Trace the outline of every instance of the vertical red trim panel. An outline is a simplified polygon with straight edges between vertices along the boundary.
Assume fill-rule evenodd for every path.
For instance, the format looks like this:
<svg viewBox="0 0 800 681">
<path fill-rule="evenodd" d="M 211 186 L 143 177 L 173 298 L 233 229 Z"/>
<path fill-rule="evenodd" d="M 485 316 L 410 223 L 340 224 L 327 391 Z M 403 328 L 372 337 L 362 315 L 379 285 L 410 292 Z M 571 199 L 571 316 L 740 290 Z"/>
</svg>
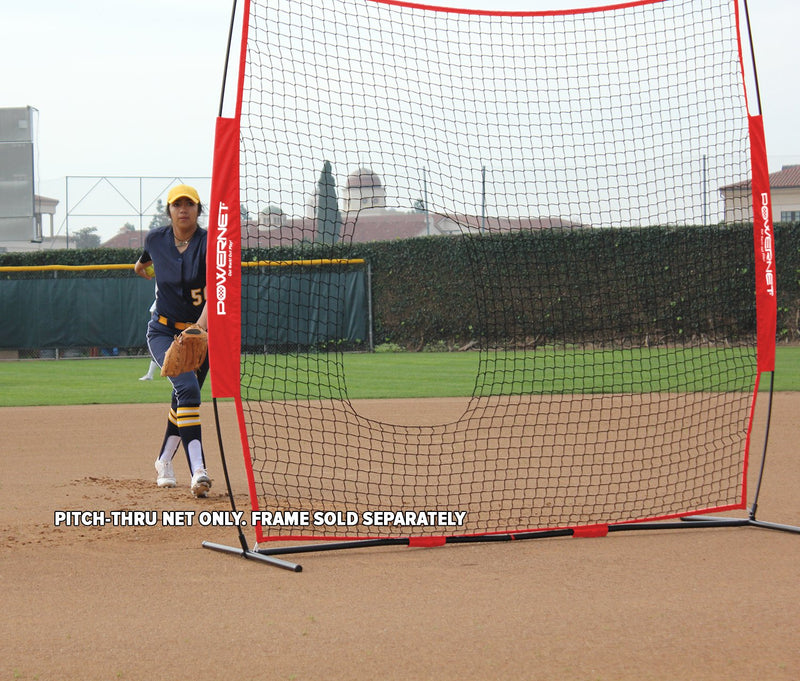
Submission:
<svg viewBox="0 0 800 681">
<path fill-rule="evenodd" d="M 754 223 L 754 235 L 758 348 L 757 367 L 759 372 L 774 372 L 777 317 L 775 264 L 775 247 L 771 197 L 765 140 L 762 116 L 749 116 L 749 127 L 751 152 Z"/>
<path fill-rule="evenodd" d="M 250 0 L 245 0 L 240 9 L 242 20 L 234 118 L 218 117 L 216 123 L 207 268 L 209 294 L 209 352 L 212 393 L 214 397 L 234 397 L 235 406 L 252 510 L 258 510 L 258 499 L 253 472 L 241 393 L 241 277 L 240 124 L 245 76 L 250 10 Z M 261 525 L 255 527 L 257 541 L 264 541 Z"/>
<path fill-rule="evenodd" d="M 240 392 L 241 304 L 241 234 L 239 200 L 239 120 L 219 117 L 216 122 L 215 145 L 208 234 L 207 263 L 207 294 L 209 337 L 209 358 L 212 395 L 217 398 L 238 397 Z"/>
</svg>

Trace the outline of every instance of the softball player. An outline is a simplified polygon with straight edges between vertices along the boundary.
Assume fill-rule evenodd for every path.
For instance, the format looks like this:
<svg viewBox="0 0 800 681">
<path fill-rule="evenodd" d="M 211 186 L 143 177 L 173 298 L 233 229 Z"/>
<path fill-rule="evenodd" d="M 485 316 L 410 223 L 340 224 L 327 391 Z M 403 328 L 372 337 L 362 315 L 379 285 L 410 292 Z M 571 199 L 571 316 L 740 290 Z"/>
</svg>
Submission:
<svg viewBox="0 0 800 681">
<path fill-rule="evenodd" d="M 167 210 L 172 224 L 149 231 L 145 239 L 144 250 L 134 267 L 136 274 L 148 279 L 155 277 L 157 288 L 155 308 L 147 329 L 147 343 L 151 356 L 159 366 L 163 365 L 165 355 L 175 336 L 192 323 L 207 329 L 205 304 L 206 298 L 206 258 L 207 232 L 197 224 L 202 208 L 197 190 L 187 185 L 177 185 L 168 193 Z M 176 481 L 173 466 L 173 458 L 179 446 L 183 444 L 192 477 L 191 490 L 196 497 L 206 497 L 211 485 L 205 463 L 200 420 L 201 389 L 208 372 L 208 358 L 196 372 L 186 372 L 170 378 L 173 388 L 165 435 L 155 466 L 158 487 L 175 487 Z"/>
</svg>

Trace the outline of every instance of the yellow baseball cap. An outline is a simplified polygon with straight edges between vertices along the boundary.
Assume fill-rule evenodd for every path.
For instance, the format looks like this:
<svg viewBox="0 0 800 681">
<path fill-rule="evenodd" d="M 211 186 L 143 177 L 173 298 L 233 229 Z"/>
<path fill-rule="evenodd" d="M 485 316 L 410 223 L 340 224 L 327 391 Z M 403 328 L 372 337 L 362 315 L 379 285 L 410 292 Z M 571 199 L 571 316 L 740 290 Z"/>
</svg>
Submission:
<svg viewBox="0 0 800 681">
<path fill-rule="evenodd" d="M 169 205 L 181 198 L 187 198 L 197 204 L 200 204 L 200 199 L 196 189 L 188 185 L 182 184 L 174 187 L 169 191 L 167 202 Z"/>
</svg>

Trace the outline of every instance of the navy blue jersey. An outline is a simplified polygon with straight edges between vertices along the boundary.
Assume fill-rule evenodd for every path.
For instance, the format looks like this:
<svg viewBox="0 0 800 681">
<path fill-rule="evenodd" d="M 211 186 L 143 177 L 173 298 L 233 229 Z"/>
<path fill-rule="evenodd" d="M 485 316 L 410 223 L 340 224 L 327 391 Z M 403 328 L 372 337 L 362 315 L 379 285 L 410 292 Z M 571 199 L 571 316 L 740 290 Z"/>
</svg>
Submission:
<svg viewBox="0 0 800 681">
<path fill-rule="evenodd" d="M 174 237 L 171 225 L 149 231 L 145 239 L 144 251 L 140 258 L 141 263 L 152 260 L 157 284 L 156 313 L 174 322 L 196 322 L 202 311 L 206 298 L 206 265 L 207 231 L 198 227 L 184 252 L 180 253 L 174 243 Z"/>
</svg>

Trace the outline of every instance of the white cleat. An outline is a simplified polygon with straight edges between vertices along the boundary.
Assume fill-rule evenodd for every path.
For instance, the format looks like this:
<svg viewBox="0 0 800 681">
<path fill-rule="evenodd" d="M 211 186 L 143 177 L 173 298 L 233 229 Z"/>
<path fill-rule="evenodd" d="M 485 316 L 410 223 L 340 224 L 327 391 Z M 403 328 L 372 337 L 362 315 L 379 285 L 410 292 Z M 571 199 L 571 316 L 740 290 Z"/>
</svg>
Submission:
<svg viewBox="0 0 800 681">
<path fill-rule="evenodd" d="M 176 481 L 172 461 L 163 461 L 160 459 L 155 460 L 155 468 L 157 472 L 157 487 L 176 487 Z"/>
<path fill-rule="evenodd" d="M 212 483 L 205 469 L 198 469 L 194 474 L 192 478 L 191 487 L 192 494 L 196 497 L 206 497 L 209 489 L 211 488 Z"/>
</svg>

